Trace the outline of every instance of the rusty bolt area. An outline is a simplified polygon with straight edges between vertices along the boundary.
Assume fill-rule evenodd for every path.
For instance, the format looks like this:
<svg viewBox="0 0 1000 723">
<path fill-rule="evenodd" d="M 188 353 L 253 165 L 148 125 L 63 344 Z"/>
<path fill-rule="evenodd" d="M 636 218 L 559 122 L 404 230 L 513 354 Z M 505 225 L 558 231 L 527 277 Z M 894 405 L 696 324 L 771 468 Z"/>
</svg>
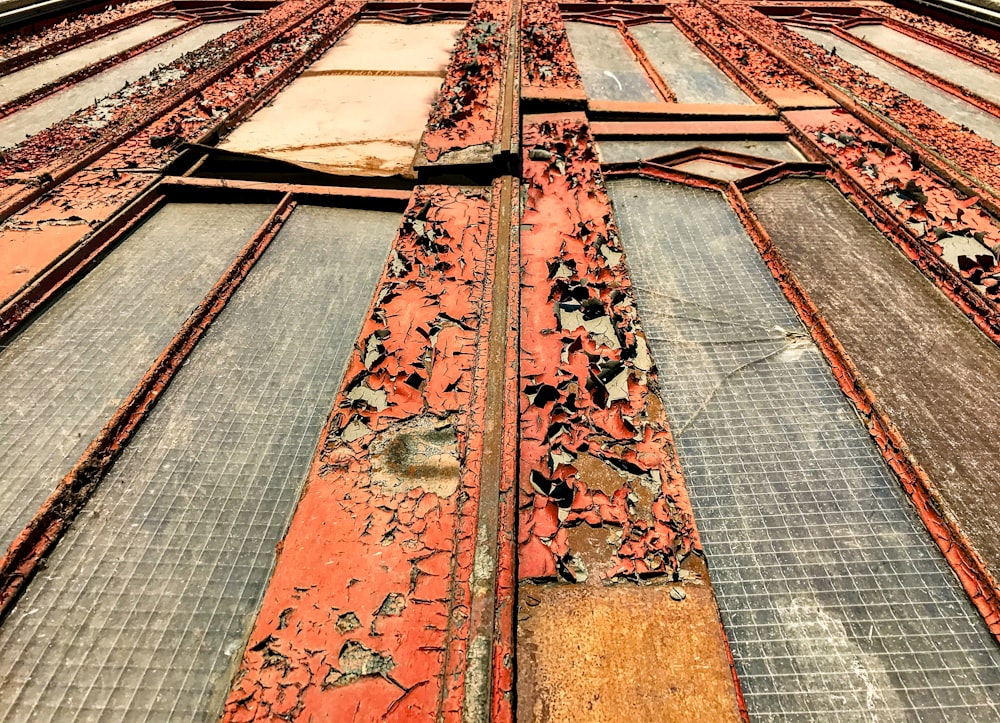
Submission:
<svg viewBox="0 0 1000 723">
<path fill-rule="evenodd" d="M 353 720 L 432 720 L 461 711 L 461 694 L 480 457 L 482 400 L 476 395 L 475 370 L 490 309 L 485 290 L 490 193 L 437 187 L 417 189 L 405 216 L 324 435 L 306 489 L 290 529 L 226 709 L 227 720 L 324 715 L 324 711 L 356 711 Z"/>
<path fill-rule="evenodd" d="M 683 557 L 700 550 L 692 514 L 670 436 L 656 392 L 653 362 L 640 326 L 621 245 L 588 129 L 581 117 L 533 122 L 527 129 L 524 173 L 527 197 L 523 220 L 521 455 L 520 578 L 577 582 L 658 576 L 678 580 Z"/>
</svg>

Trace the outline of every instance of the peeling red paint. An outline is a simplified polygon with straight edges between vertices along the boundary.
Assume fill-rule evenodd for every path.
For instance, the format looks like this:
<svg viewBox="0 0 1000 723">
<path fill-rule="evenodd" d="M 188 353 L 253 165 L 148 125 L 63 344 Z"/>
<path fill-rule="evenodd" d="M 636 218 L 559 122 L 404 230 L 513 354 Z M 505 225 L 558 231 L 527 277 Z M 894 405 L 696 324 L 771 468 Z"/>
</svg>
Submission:
<svg viewBox="0 0 1000 723">
<path fill-rule="evenodd" d="M 594 577 L 676 575 L 683 557 L 701 550 L 689 502 L 667 424 L 655 394 L 655 372 L 641 329 L 621 246 L 590 135 L 582 116 L 535 120 L 526 125 L 524 171 L 527 199 L 522 221 L 521 490 L 519 578 L 580 581 L 590 574 L 570 542 L 570 531 L 581 526 L 622 531 L 613 555 Z"/>
<path fill-rule="evenodd" d="M 857 101 L 876 113 L 889 118 L 916 141 L 934 153 L 954 163 L 976 181 L 986 185 L 993 195 L 1000 193 L 1000 171 L 994 161 L 1000 151 L 993 143 L 944 117 L 889 85 L 788 29 L 751 7 L 733 4 L 713 4 L 712 8 L 724 18 L 742 28 L 768 51 L 787 61 L 795 70 L 812 80 L 828 84 L 823 88 L 837 100 L 838 88 L 850 94 L 843 98 L 849 109 Z M 887 124 L 873 120 L 873 125 L 882 126 Z M 880 132 L 887 133 L 887 128 L 879 127 Z"/>
<path fill-rule="evenodd" d="M 723 22 L 715 15 L 697 5 L 676 5 L 670 9 L 682 26 L 686 26 L 731 63 L 733 67 L 769 98 L 780 106 L 807 105 L 830 102 L 828 98 L 812 83 L 771 54 L 731 24 Z"/>
<path fill-rule="evenodd" d="M 563 21 L 555 3 L 550 0 L 526 0 L 522 3 L 520 21 L 522 50 L 521 63 L 522 95 L 543 97 L 557 95 L 583 99 L 585 95 L 582 80 L 573 57 Z"/>
<path fill-rule="evenodd" d="M 922 165 L 918 156 L 900 149 L 844 111 L 803 111 L 788 114 L 788 119 L 850 178 L 880 203 L 881 207 L 915 238 L 920 240 L 915 255 L 928 254 L 940 259 L 945 255 L 945 245 L 953 238 L 963 241 L 964 247 L 981 247 L 981 253 L 960 254 L 954 272 L 988 299 L 1000 300 L 1000 223 L 983 206 L 979 198 L 963 194 L 950 183 Z M 960 306 L 968 306 L 964 299 L 956 299 Z M 1000 330 L 1000 320 L 992 322 Z"/>
<path fill-rule="evenodd" d="M 502 86 L 508 55 L 511 8 L 509 3 L 498 0 L 476 0 L 458 41 L 440 93 L 433 107 L 421 145 L 421 151 L 430 163 L 441 161 L 446 154 L 461 151 L 470 152 L 485 151 L 492 160 L 494 145 L 499 141 Z"/>
<path fill-rule="evenodd" d="M 992 635 L 1000 640 L 1000 600 L 996 584 L 986 567 L 956 523 L 943 513 L 945 507 L 933 483 L 912 456 L 900 433 L 871 390 L 866 384 L 815 304 L 798 282 L 734 184 L 727 194 L 774 277 L 831 365 L 837 383 L 855 406 L 886 462 L 895 473 L 926 527 L 972 601 L 983 617 Z"/>
<path fill-rule="evenodd" d="M 9 72 L 25 65 L 35 57 L 63 52 L 132 24 L 149 15 L 152 9 L 168 6 L 163 0 L 138 0 L 107 8 L 100 12 L 78 14 L 42 28 L 32 33 L 13 31 L 0 37 L 0 72 Z"/>
<path fill-rule="evenodd" d="M 246 102 L 246 86 L 262 88 L 312 45 L 321 42 L 330 25 L 318 20 L 320 28 L 310 28 L 308 22 L 295 27 L 320 10 L 322 0 L 290 0 L 147 76 L 6 151 L 0 171 L 0 214 L 8 213 L 38 195 L 38 188 L 47 188 L 77 167 L 84 165 L 153 122 L 158 125 L 160 135 L 150 135 L 145 142 L 154 146 L 152 155 L 174 156 L 176 143 L 190 139 L 181 135 L 191 116 L 200 121 L 200 133 L 221 122 L 223 113 Z M 345 4 L 326 10 L 326 16 L 340 21 L 356 12 L 359 4 Z M 146 158 L 123 158 L 123 169 L 145 167 Z M 206 87 L 216 82 L 219 93 L 206 100 L 202 96 Z M 264 61 L 285 59 L 279 67 L 272 68 Z M 247 81 L 238 82 L 241 72 Z"/>
<path fill-rule="evenodd" d="M 226 707 L 226 720 L 321 715 L 326 711 L 352 711 L 354 721 L 434 719 L 459 719 L 468 621 L 469 589 L 481 454 L 482 403 L 475 394 L 490 314 L 485 288 L 489 272 L 490 193 L 443 187 L 418 187 L 395 242 L 290 529 L 280 549 L 277 566 Z"/>
</svg>

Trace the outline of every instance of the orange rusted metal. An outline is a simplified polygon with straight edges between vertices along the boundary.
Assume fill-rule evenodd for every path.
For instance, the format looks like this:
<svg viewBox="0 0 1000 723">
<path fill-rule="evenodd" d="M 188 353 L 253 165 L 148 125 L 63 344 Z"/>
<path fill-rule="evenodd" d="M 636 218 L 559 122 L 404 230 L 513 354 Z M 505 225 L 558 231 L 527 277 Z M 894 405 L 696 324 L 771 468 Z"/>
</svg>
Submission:
<svg viewBox="0 0 1000 723">
<path fill-rule="evenodd" d="M 353 720 L 455 719 L 461 712 L 476 517 L 485 407 L 481 398 L 491 301 L 484 286 L 492 281 L 491 193 L 443 186 L 417 188 L 384 272 L 289 531 L 226 708 L 226 720 L 296 716 L 322 717 L 322 711 L 353 711 Z"/>
</svg>

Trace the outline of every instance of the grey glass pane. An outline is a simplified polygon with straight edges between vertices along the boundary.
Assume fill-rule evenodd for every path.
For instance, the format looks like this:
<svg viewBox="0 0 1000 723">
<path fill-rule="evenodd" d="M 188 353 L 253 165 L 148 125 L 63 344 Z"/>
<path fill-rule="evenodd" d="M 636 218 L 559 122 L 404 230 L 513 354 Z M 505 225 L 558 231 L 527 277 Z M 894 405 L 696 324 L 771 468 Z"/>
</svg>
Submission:
<svg viewBox="0 0 1000 723">
<path fill-rule="evenodd" d="M 609 140 L 599 141 L 597 145 L 603 163 L 609 163 L 637 161 L 675 153 L 697 147 L 703 147 L 731 152 L 758 156 L 763 158 L 784 161 L 801 161 L 806 160 L 791 143 L 779 140 L 749 140 L 677 139 L 673 140 Z"/>
<path fill-rule="evenodd" d="M 905 94 L 920 101 L 946 118 L 965 126 L 995 143 L 1000 143 L 1000 119 L 961 99 L 860 48 L 829 33 L 806 28 L 794 27 L 795 31 L 827 49 L 836 48 L 838 56 L 864 70 Z"/>
<path fill-rule="evenodd" d="M 229 21 L 204 24 L 117 65 L 71 86 L 0 120 L 0 148 L 13 146 L 30 136 L 90 105 L 96 100 L 119 90 L 127 84 L 139 79 L 160 65 L 170 63 L 182 55 L 239 26 L 244 21 Z"/>
<path fill-rule="evenodd" d="M 0 631 L 0 716 L 40 720 L 207 720 L 217 715 L 229 686 L 229 677 L 274 565 L 275 545 L 283 537 L 400 217 L 394 213 L 300 207 L 205 336 L 59 547 L 43 574 L 33 582 Z"/>
<path fill-rule="evenodd" d="M 0 103 L 6 103 L 20 96 L 35 90 L 58 79 L 72 74 L 123 51 L 141 44 L 157 36 L 184 25 L 185 21 L 178 18 L 159 18 L 146 21 L 60 54 L 56 55 L 4 76 L 0 77 Z"/>
<path fill-rule="evenodd" d="M 570 21 L 566 26 L 567 34 L 589 98 L 596 100 L 632 102 L 661 102 L 661 98 L 652 85 L 642 67 L 617 30 L 612 27 Z"/>
<path fill-rule="evenodd" d="M 715 192 L 630 178 L 608 183 L 639 299 L 640 312 L 659 368 L 662 398 L 673 428 L 722 613 L 753 720 L 1000 720 L 1000 651 L 922 527 L 882 459 L 724 197 Z"/>
<path fill-rule="evenodd" d="M 747 95 L 671 23 L 649 23 L 630 28 L 630 32 L 636 38 L 658 72 L 673 92 L 678 103 L 755 104 Z"/>
<path fill-rule="evenodd" d="M 252 235 L 268 216 L 271 206 L 189 204 L 169 205 L 159 211 L 0 352 L 0 549 L 5 550 L 89 445 Z"/>
<path fill-rule="evenodd" d="M 884 25 L 863 25 L 846 30 L 851 34 L 898 57 L 995 102 L 1000 104 L 1000 76 L 974 63 L 967 61 L 948 52 Z"/>
</svg>

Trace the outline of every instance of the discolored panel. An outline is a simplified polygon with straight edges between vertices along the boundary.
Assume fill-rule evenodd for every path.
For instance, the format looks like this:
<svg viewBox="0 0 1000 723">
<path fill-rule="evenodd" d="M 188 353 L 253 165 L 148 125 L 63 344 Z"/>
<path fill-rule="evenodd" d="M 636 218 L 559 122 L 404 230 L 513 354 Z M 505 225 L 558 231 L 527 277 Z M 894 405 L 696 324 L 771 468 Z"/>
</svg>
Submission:
<svg viewBox="0 0 1000 723">
<path fill-rule="evenodd" d="M 93 440 L 251 236 L 267 217 L 272 207 L 264 205 L 185 204 L 165 206 L 119 246 L 94 269 L 0 351 L 0 545 L 5 550 Z"/>
<path fill-rule="evenodd" d="M 651 83 L 642 67 L 616 28 L 577 22 L 568 22 L 565 26 L 575 59 L 579 67 L 587 95 L 592 100 L 638 102 L 662 102 L 661 98 Z"/>
<path fill-rule="evenodd" d="M 406 25 L 373 22 L 356 24 L 337 45 L 309 67 L 268 105 L 231 133 L 218 147 L 226 150 L 266 156 L 326 172 L 375 176 L 412 175 L 413 160 L 433 102 L 439 91 L 453 44 L 463 25 L 456 23 Z"/>
<path fill-rule="evenodd" d="M 713 63 L 675 26 L 669 23 L 649 23 L 630 28 L 630 32 L 636 38 L 658 72 L 673 92 L 678 103 L 701 104 L 711 103 L 722 104 L 755 104 L 735 83 Z"/>
<path fill-rule="evenodd" d="M 0 630 L 0 716 L 60 721 L 103 718 L 147 720 L 206 720 L 217 716 L 275 560 L 275 546 L 283 536 L 399 220 L 397 213 L 304 207 L 297 209 L 185 364 L 49 561 Z"/>
<path fill-rule="evenodd" d="M 751 720 L 899 720 L 915 717 L 942 720 L 992 720 L 1000 717 L 1000 651 L 931 540 L 805 331 L 724 196 L 715 192 L 630 178 L 608 183 L 636 287 L 643 323 L 658 366 L 663 402 L 671 423 Z M 808 205 L 792 206 L 803 223 L 814 214 Z"/>
<path fill-rule="evenodd" d="M 862 25 L 847 30 L 847 32 L 869 43 L 918 67 L 937 75 L 996 103 L 1000 103 L 1000 76 L 975 63 L 970 62 L 948 52 L 884 25 Z"/>
<path fill-rule="evenodd" d="M 1000 525 L 994 513 L 1000 506 L 1000 448 L 992 421 L 1000 412 L 1000 396 L 992 392 L 1000 387 L 1000 350 L 831 186 L 820 180 L 788 180 L 750 194 L 749 201 L 774 241 L 875 394 L 899 428 L 909 447 L 944 497 L 959 524 L 996 577 L 1000 577 Z"/>
<path fill-rule="evenodd" d="M 182 26 L 187 21 L 177 18 L 159 18 L 150 20 L 111 34 L 89 43 L 33 64 L 25 68 L 3 76 L 0 82 L 0 104 L 6 103 L 64 77 L 82 70 L 91 65 L 150 40 L 157 36 Z"/>
<path fill-rule="evenodd" d="M 30 136 L 90 105 L 96 100 L 119 90 L 124 86 L 139 79 L 160 65 L 171 63 L 185 53 L 196 49 L 213 39 L 241 25 L 243 21 L 229 21 L 201 25 L 134 57 L 62 90 L 0 120 L 0 148 L 13 146 Z"/>
<path fill-rule="evenodd" d="M 1000 143 L 1000 119 L 867 51 L 826 32 L 798 27 L 789 28 L 828 50 L 836 49 L 838 56 L 864 70 L 900 91 L 921 102 L 946 118 L 965 126 L 995 143 Z"/>
</svg>

